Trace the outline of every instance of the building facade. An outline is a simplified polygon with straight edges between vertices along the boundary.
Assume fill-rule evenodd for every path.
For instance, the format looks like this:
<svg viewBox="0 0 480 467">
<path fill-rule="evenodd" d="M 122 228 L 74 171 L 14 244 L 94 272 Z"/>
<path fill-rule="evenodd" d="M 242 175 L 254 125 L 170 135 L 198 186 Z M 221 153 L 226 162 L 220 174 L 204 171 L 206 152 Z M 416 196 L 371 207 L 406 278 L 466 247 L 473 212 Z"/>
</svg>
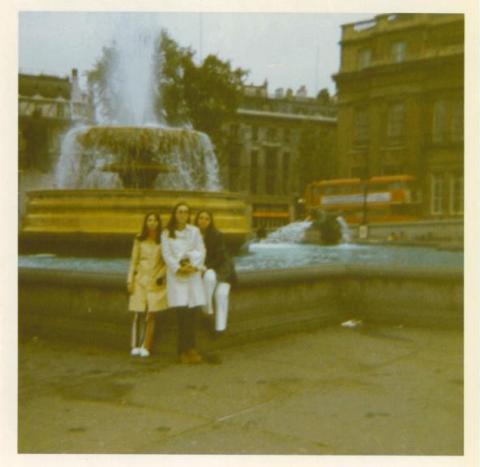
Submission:
<svg viewBox="0 0 480 467">
<path fill-rule="evenodd" d="M 25 202 L 25 192 L 30 190 L 50 188 L 54 188 L 54 169 L 60 153 L 60 143 L 61 137 L 73 124 L 90 121 L 91 117 L 91 107 L 88 103 L 87 96 L 80 90 L 77 70 L 73 69 L 70 77 L 60 77 L 47 75 L 19 74 L 18 118 L 18 154 L 19 176 L 19 209 L 22 216 Z"/>
<path fill-rule="evenodd" d="M 54 76 L 42 75 L 19 74 L 18 124 L 19 134 L 19 169 L 24 170 L 28 169 L 48 172 L 59 153 L 59 136 L 69 128 L 73 123 L 89 120 L 89 113 L 86 95 L 81 92 L 78 83 L 78 71 L 74 69 L 71 76 L 62 78 Z"/>
<path fill-rule="evenodd" d="M 429 218 L 463 217 L 463 181 L 464 159 L 463 131 L 464 71 L 464 17 L 458 14 L 386 14 L 376 16 L 372 20 L 342 25 L 340 72 L 333 76 L 337 86 L 337 177 L 368 177 L 381 175 L 410 174 L 416 177 L 420 216 Z"/>
<path fill-rule="evenodd" d="M 301 87 L 295 94 L 290 90 L 277 89 L 273 96 L 268 95 L 267 82 L 260 86 L 245 86 L 243 100 L 236 113 L 236 119 L 225 126 L 227 137 L 227 149 L 223 166 L 225 179 L 229 190 L 246 194 L 252 202 L 254 227 L 262 226 L 272 228 L 289 222 L 295 215 L 295 201 L 302 197 L 306 183 L 316 178 L 328 177 L 333 175 L 334 144 L 336 127 L 336 109 L 333 103 L 307 97 L 305 88 Z M 255 218 L 255 210 L 264 213 L 270 212 L 272 217 L 261 221 Z"/>
</svg>

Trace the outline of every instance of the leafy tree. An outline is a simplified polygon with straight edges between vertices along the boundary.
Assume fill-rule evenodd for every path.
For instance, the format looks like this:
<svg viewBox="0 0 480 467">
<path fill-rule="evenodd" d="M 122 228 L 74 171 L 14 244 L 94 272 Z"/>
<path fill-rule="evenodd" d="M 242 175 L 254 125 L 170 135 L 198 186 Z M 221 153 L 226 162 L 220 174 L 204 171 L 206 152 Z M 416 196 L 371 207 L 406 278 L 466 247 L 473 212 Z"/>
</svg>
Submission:
<svg viewBox="0 0 480 467">
<path fill-rule="evenodd" d="M 185 94 L 187 106 L 190 111 L 189 116 L 194 127 L 209 134 L 218 147 L 225 144 L 221 130 L 224 123 L 233 118 L 241 99 L 243 82 L 246 72 L 239 68 L 233 70 L 229 61 L 224 62 L 214 55 L 208 55 L 199 67 L 193 67 L 185 70 L 185 79 L 186 83 Z"/>
<path fill-rule="evenodd" d="M 174 126 L 184 125 L 190 121 L 190 112 L 186 100 L 185 92 L 187 78 L 191 77 L 192 71 L 195 67 L 193 60 L 194 52 L 189 48 L 180 47 L 167 33 L 164 29 L 161 31 L 156 45 L 155 68 L 154 72 L 157 91 L 157 95 L 154 107 L 158 119 Z"/>
<path fill-rule="evenodd" d="M 316 97 L 316 99 L 318 103 L 323 105 L 327 105 L 331 103 L 331 98 L 329 92 L 327 88 L 322 88 L 318 93 Z"/>
</svg>

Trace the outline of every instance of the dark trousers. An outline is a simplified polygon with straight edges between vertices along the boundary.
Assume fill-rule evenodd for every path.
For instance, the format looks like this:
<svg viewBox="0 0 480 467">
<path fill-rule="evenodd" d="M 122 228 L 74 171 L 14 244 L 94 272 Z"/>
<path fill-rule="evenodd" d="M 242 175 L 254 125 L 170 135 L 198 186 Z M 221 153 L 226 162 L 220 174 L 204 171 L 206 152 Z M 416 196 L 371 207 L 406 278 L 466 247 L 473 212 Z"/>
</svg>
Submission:
<svg viewBox="0 0 480 467">
<path fill-rule="evenodd" d="M 178 327 L 177 342 L 177 350 L 178 354 L 183 353 L 195 348 L 195 339 L 196 317 L 197 311 L 199 307 L 176 307 L 177 329 Z"/>
</svg>

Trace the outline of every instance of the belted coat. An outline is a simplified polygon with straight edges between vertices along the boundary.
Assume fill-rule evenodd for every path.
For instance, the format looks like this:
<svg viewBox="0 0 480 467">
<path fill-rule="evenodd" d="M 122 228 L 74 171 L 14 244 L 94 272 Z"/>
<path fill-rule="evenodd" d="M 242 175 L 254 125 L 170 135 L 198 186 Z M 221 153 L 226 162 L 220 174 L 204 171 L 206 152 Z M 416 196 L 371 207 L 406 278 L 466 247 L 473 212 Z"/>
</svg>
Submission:
<svg viewBox="0 0 480 467">
<path fill-rule="evenodd" d="M 204 263 L 206 252 L 202 237 L 198 228 L 192 225 L 187 224 L 184 229 L 175 231 L 175 238 L 171 238 L 168 230 L 164 230 L 162 234 L 161 241 L 163 257 L 165 261 L 167 270 L 167 296 L 169 307 L 191 307 L 202 306 L 206 304 L 206 299 L 200 271 L 204 268 Z M 182 259 L 188 259 L 192 265 L 199 270 L 186 276 L 177 274 Z"/>
</svg>

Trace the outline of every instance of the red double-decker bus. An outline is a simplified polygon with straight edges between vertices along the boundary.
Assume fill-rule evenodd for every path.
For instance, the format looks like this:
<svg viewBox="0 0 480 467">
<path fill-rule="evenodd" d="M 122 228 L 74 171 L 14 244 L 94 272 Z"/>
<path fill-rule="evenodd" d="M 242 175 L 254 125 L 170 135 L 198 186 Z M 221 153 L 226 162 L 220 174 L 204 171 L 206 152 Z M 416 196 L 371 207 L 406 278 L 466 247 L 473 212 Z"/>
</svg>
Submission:
<svg viewBox="0 0 480 467">
<path fill-rule="evenodd" d="M 408 175 L 373 176 L 366 181 L 359 178 L 338 179 L 315 181 L 307 185 L 304 195 L 306 213 L 318 209 L 328 212 L 340 212 L 349 224 L 362 223 L 365 217 L 371 223 L 411 221 L 418 218 L 418 203 L 415 177 Z"/>
</svg>

